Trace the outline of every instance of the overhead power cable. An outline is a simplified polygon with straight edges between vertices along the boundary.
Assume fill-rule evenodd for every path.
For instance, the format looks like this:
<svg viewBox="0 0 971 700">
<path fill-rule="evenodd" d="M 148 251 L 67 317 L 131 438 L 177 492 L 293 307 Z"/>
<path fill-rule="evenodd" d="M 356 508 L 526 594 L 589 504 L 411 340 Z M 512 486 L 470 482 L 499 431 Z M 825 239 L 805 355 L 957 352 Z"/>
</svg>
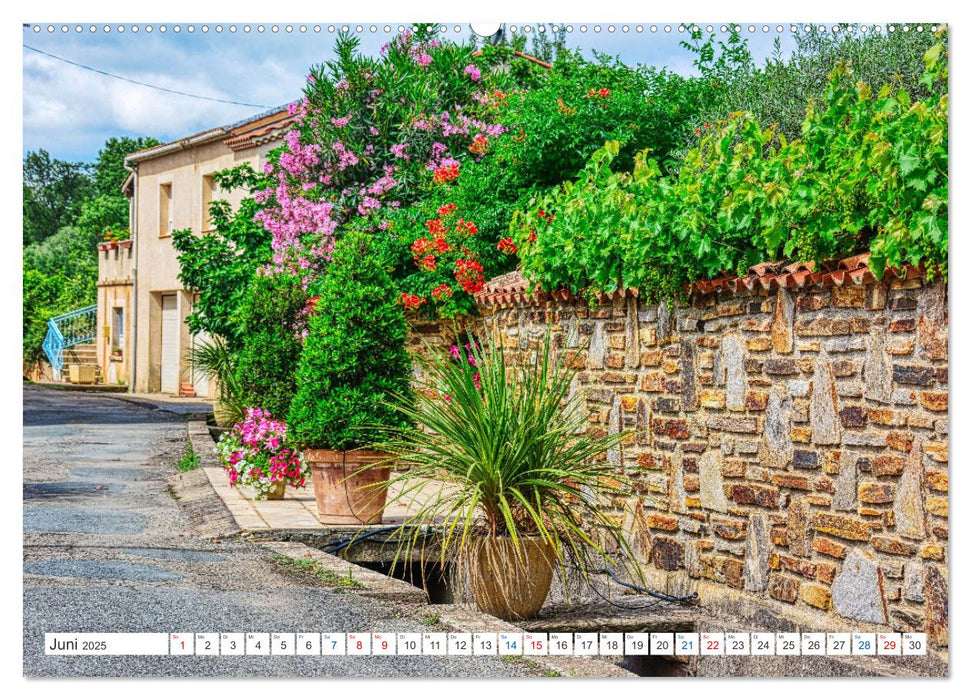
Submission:
<svg viewBox="0 0 971 700">
<path fill-rule="evenodd" d="M 24 48 L 79 68 L 101 75 L 133 84 L 168 93 L 186 97 L 220 103 L 259 108 L 270 109 L 268 105 L 248 103 L 189 93 L 147 83 L 92 67 L 61 57 L 23 43 Z"/>
</svg>

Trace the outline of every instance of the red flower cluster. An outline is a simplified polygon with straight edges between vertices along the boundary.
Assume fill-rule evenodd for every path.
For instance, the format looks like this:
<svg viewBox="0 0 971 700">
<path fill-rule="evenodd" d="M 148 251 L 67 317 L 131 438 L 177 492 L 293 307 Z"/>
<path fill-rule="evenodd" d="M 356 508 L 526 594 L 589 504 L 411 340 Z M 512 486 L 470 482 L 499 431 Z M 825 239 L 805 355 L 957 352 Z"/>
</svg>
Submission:
<svg viewBox="0 0 971 700">
<path fill-rule="evenodd" d="M 456 279 L 465 291 L 471 295 L 481 290 L 484 284 L 483 269 L 480 263 L 474 260 L 465 260 L 459 259 L 455 265 L 455 275 Z"/>
<path fill-rule="evenodd" d="M 420 297 L 414 294 L 402 293 L 400 297 L 400 301 L 406 310 L 418 309 L 427 300 L 423 297 Z"/>
<path fill-rule="evenodd" d="M 592 98 L 596 98 L 605 99 L 609 97 L 611 91 L 607 88 L 600 88 L 599 90 L 592 88 L 590 88 L 585 96 L 589 99 Z"/>
<path fill-rule="evenodd" d="M 458 164 L 452 164 L 440 167 L 434 171 L 433 179 L 436 184 L 444 184 L 452 181 L 458 178 L 460 173 Z"/>
<path fill-rule="evenodd" d="M 441 304 L 448 302 L 459 288 L 471 293 L 478 291 L 484 283 L 482 266 L 475 260 L 475 256 L 464 243 L 468 238 L 478 233 L 478 227 L 474 222 L 458 216 L 458 207 L 450 202 L 437 208 L 438 217 L 424 222 L 428 236 L 418 238 L 410 245 L 415 265 L 425 272 L 435 272 L 446 277 L 444 281 L 440 278 L 431 282 L 434 287 L 430 292 L 430 298 Z M 417 308 L 421 303 L 418 297 L 410 297 L 404 302 L 407 308 Z M 455 282 L 450 281 L 453 274 Z"/>
<path fill-rule="evenodd" d="M 478 232 L 477 225 L 470 221 L 466 221 L 464 218 L 460 218 L 456 225 L 456 231 L 463 233 L 467 236 L 476 235 Z"/>
<path fill-rule="evenodd" d="M 501 252 L 507 255 L 511 255 L 517 253 L 517 248 L 511 237 L 501 238 L 496 248 Z"/>
</svg>

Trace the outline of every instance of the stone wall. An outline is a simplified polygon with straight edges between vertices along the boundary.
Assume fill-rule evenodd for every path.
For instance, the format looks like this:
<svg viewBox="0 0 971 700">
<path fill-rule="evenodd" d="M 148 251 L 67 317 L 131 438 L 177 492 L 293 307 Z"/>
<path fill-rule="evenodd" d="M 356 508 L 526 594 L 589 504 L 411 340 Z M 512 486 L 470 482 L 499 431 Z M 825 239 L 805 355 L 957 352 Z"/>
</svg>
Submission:
<svg viewBox="0 0 971 700">
<path fill-rule="evenodd" d="M 697 591 L 703 604 L 766 619 L 797 621 L 803 631 L 874 630 L 925 631 L 938 651 L 947 647 L 948 427 L 947 306 L 945 285 L 916 278 L 894 282 L 753 292 L 718 292 L 696 297 L 690 307 L 647 305 L 630 294 L 616 294 L 593 307 L 568 295 L 481 300 L 485 324 L 506 347 L 532 348 L 551 327 L 557 346 L 574 349 L 580 390 L 588 403 L 592 431 L 633 431 L 623 447 L 607 458 L 636 479 L 634 518 L 629 526 L 652 584 L 673 593 Z"/>
</svg>

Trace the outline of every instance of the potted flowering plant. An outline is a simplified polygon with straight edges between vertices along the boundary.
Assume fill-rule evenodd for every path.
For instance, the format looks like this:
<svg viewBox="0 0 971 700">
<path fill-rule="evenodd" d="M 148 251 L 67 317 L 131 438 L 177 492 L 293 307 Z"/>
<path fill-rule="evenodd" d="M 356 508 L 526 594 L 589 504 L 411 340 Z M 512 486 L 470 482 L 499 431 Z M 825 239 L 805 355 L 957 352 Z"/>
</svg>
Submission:
<svg viewBox="0 0 971 700">
<path fill-rule="evenodd" d="M 297 373 L 297 392 L 290 405 L 288 423 L 294 443 L 303 449 L 303 457 L 311 466 L 319 521 L 331 524 L 367 524 L 381 522 L 387 489 L 369 487 L 387 480 L 390 475 L 389 454 L 370 449 L 375 442 L 387 437 L 385 426 L 404 427 L 409 423 L 405 416 L 387 403 L 392 396 L 405 396 L 410 392 L 411 360 L 405 347 L 406 325 L 402 309 L 395 297 L 395 287 L 369 234 L 351 231 L 335 247 L 325 276 L 319 284 L 319 297 L 313 307 Z"/>
<path fill-rule="evenodd" d="M 232 429 L 222 435 L 215 449 L 229 477 L 231 486 L 243 485 L 253 488 L 258 500 L 275 500 L 283 498 L 285 486 L 304 487 L 308 470 L 299 452 L 287 444 L 287 426 L 283 421 L 273 418 L 270 413 L 258 408 L 248 408 L 241 422 L 235 424 Z"/>
</svg>

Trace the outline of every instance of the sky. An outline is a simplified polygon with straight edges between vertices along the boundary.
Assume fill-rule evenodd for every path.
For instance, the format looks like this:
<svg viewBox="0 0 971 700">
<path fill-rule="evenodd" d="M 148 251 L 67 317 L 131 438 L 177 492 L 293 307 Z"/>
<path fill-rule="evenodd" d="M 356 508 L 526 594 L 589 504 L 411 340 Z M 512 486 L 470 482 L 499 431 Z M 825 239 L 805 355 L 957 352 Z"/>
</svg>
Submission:
<svg viewBox="0 0 971 700">
<path fill-rule="evenodd" d="M 164 25 L 126 24 L 120 33 L 118 24 L 78 25 L 25 24 L 23 31 L 23 152 L 44 148 L 53 156 L 68 161 L 94 161 L 103 142 L 111 136 L 152 136 L 165 142 L 218 126 L 231 123 L 299 99 L 310 66 L 330 59 L 336 34 L 345 26 L 355 33 L 358 25 L 305 25 L 293 24 L 289 34 L 285 25 L 259 24 L 198 24 Z M 565 38 L 568 46 L 580 49 L 588 58 L 595 50 L 620 57 L 625 63 L 663 66 L 683 74 L 693 73 L 692 56 L 678 44 L 688 36 L 678 31 L 679 25 L 627 25 L 607 25 L 575 24 Z M 772 53 L 774 40 L 779 36 L 785 55 L 795 46 L 789 25 L 745 25 L 741 25 L 755 60 L 760 63 Z M 167 93 L 86 70 L 33 51 L 28 46 L 88 67 L 168 89 L 257 106 L 227 104 Z M 399 26 L 362 24 L 361 51 L 375 55 Z M 448 24 L 446 35 L 460 41 L 470 37 L 469 25 Z M 697 23 L 700 28 L 720 33 L 722 24 Z"/>
</svg>

